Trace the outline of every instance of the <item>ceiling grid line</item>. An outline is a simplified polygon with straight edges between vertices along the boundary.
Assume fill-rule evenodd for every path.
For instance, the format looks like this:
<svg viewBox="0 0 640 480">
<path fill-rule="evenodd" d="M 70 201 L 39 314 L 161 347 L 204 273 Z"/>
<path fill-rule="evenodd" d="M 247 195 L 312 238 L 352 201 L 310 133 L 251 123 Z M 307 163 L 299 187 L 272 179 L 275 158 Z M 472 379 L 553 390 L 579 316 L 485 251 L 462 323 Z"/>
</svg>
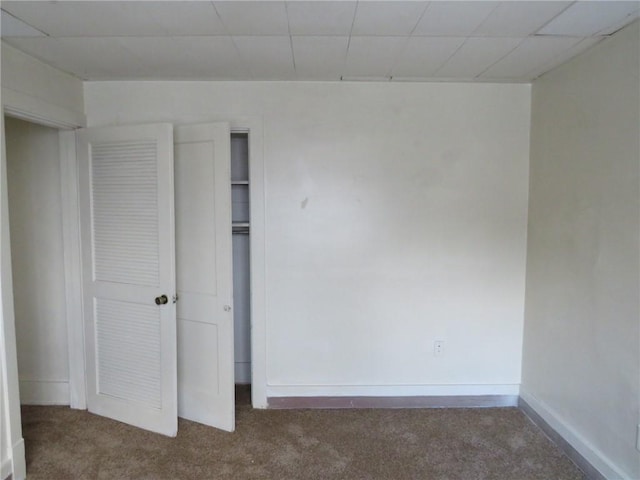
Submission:
<svg viewBox="0 0 640 480">
<path fill-rule="evenodd" d="M 537 29 L 534 33 L 534 35 L 538 35 L 538 31 L 542 30 L 559 16 L 565 13 L 566 12 L 578 2 L 574 0 L 561 11 L 558 14 L 551 18 Z"/>
<path fill-rule="evenodd" d="M 488 20 L 498 9 L 503 2 L 501 2 L 496 5 L 474 29 L 469 36 L 470 37 L 474 37 L 474 35 Z"/>
<path fill-rule="evenodd" d="M 468 36 L 462 43 L 461 45 L 457 47 L 453 53 L 434 71 L 434 77 L 437 77 L 437 75 L 451 60 L 458 52 L 462 49 L 469 39 Z"/>
<path fill-rule="evenodd" d="M 401 50 L 404 52 L 418 25 L 419 24 L 429 8 L 432 2 L 427 2 L 424 8 L 421 13 L 418 17 L 414 25 L 409 34 L 406 38 L 403 46 Z M 395 60 L 391 66 L 388 72 L 389 81 L 393 80 L 393 74 L 401 58 L 401 54 L 396 56 Z"/>
<path fill-rule="evenodd" d="M 432 3 L 433 2 L 427 2 L 423 10 L 419 16 L 409 34 L 409 37 L 413 36 L 414 33 L 418 25 L 422 20 Z"/>
<path fill-rule="evenodd" d="M 243 59 L 243 55 L 235 40 L 233 35 L 230 34 L 229 30 L 226 25 L 215 4 L 215 1 L 210 1 L 210 2 L 217 16 L 224 28 L 226 33 L 230 38 L 230 40 L 238 56 L 247 67 L 250 74 L 253 79 L 255 74 L 251 71 L 250 63 Z"/>
<path fill-rule="evenodd" d="M 453 58 L 463 49 L 473 35 L 469 35 L 464 41 L 447 60 L 438 67 L 434 73 L 434 77 L 437 77 L 439 72 L 446 67 L 448 63 L 450 63 Z M 499 4 L 498 4 L 486 15 L 484 19 L 480 21 L 480 22 L 474 29 L 471 33 L 477 31 L 480 26 L 489 18 L 494 11 L 498 8 Z"/>
<path fill-rule="evenodd" d="M 8 15 L 13 19 L 19 22 L 24 24 L 31 29 L 41 33 L 42 35 L 46 37 L 50 37 L 50 35 L 41 29 L 37 28 L 34 26 L 29 24 L 29 23 L 22 20 L 17 17 L 9 12 L 5 11 L 7 10 L 2 9 L 2 12 L 7 15 Z M 1 6 L 1 1 L 0 4 Z"/>
<path fill-rule="evenodd" d="M 344 80 L 345 76 L 344 75 L 349 56 L 349 52 L 351 47 L 351 41 L 353 34 L 353 29 L 358 11 L 360 0 L 356 0 L 354 11 L 348 36 L 347 45 L 344 55 L 341 69 L 340 74 L 340 81 Z"/>
<path fill-rule="evenodd" d="M 542 68 L 536 67 L 538 68 L 533 68 L 526 73 L 527 76 L 532 76 L 533 79 L 537 78 L 546 72 L 536 73 Z M 572 48 L 576 48 L 581 51 L 575 56 L 582 54 L 584 52 L 579 48 L 582 43 L 588 42 L 588 38 L 585 38 L 576 43 Z M 555 64 L 554 59 L 550 59 L 549 61 L 544 63 L 545 66 L 541 67 L 544 69 L 546 65 L 551 65 Z M 602 39 L 596 42 L 602 41 Z M 592 46 L 594 45 L 589 45 Z"/>
<path fill-rule="evenodd" d="M 348 57 L 348 54 L 351 43 L 351 41 L 353 33 L 353 29 L 358 11 L 360 0 L 356 0 L 356 3 L 352 20 L 348 36 L 348 40 L 346 52 Z M 346 57 L 345 60 L 346 62 Z"/>
<path fill-rule="evenodd" d="M 291 31 L 290 19 L 289 15 L 288 6 L 288 2 L 285 1 L 284 4 L 285 12 L 287 20 L 287 25 L 289 41 L 289 48 L 290 48 L 293 67 L 294 73 L 297 77 L 298 72 L 297 72 L 295 56 L 295 51 L 293 45 L 293 41 Z"/>
<path fill-rule="evenodd" d="M 489 70 L 495 65 L 507 57 L 523 44 L 526 40 L 526 38 L 523 38 L 518 44 L 505 54 L 497 60 L 488 66 L 474 77 L 475 79 L 480 78 L 483 74 Z"/>
</svg>

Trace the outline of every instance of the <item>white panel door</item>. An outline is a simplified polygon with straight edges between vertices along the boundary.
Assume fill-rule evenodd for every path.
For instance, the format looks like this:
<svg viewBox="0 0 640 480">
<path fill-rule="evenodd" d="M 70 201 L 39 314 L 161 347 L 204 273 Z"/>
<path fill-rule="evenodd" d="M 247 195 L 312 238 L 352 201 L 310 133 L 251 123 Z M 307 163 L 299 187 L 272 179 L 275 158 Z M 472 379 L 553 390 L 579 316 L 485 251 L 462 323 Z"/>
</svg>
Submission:
<svg viewBox="0 0 640 480">
<path fill-rule="evenodd" d="M 230 170 L 230 133 L 228 124 L 216 123 L 180 127 L 176 127 L 174 140 L 175 148 L 176 241 L 178 304 L 178 413 L 181 417 L 228 431 L 235 429 L 235 407 L 232 296 L 232 248 Z"/>
<path fill-rule="evenodd" d="M 87 364 L 87 404 L 91 412 L 166 435 L 175 436 L 177 432 L 177 355 L 175 290 L 174 196 L 173 173 L 173 127 L 169 124 L 82 129 L 77 134 L 77 153 L 79 164 L 80 201 L 86 360 Z"/>
</svg>

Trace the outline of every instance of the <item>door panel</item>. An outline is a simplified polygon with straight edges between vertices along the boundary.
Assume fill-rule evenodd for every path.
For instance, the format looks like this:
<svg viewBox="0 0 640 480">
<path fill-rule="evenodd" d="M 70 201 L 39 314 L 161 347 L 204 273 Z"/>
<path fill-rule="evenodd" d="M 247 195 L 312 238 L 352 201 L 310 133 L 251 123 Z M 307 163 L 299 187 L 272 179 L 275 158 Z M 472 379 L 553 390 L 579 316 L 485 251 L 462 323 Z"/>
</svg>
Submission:
<svg viewBox="0 0 640 480">
<path fill-rule="evenodd" d="M 95 298 L 94 303 L 97 345 L 97 392 L 101 394 L 145 404 L 157 409 L 161 407 L 161 387 L 160 318 L 159 309 L 154 305 L 146 305 L 101 298 Z"/>
<path fill-rule="evenodd" d="M 232 295 L 232 258 L 230 168 L 230 134 L 228 124 L 212 124 L 177 127 L 175 133 L 176 242 L 178 305 L 178 372 L 179 386 L 178 415 L 184 418 L 229 431 L 234 431 L 234 395 L 233 316 L 230 310 Z"/>
<path fill-rule="evenodd" d="M 172 301 L 158 306 L 154 300 L 163 294 L 171 299 L 175 291 L 175 245 L 173 191 L 173 129 L 170 124 L 80 129 L 77 136 L 79 169 L 81 237 L 83 258 L 83 280 L 88 408 L 92 412 L 166 435 L 175 436 L 177 431 L 177 370 L 176 309 Z"/>
</svg>

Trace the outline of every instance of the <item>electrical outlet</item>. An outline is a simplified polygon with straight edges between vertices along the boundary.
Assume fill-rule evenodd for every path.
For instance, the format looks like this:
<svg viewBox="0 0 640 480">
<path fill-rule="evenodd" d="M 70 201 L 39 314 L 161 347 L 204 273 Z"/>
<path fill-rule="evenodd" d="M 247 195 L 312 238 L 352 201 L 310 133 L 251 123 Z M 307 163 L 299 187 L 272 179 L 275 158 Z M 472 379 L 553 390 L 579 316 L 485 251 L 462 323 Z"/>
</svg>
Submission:
<svg viewBox="0 0 640 480">
<path fill-rule="evenodd" d="M 433 352 L 434 350 L 434 356 L 442 356 L 444 353 L 444 341 L 440 340 L 436 340 L 435 342 L 434 340 L 434 347 Z"/>
</svg>

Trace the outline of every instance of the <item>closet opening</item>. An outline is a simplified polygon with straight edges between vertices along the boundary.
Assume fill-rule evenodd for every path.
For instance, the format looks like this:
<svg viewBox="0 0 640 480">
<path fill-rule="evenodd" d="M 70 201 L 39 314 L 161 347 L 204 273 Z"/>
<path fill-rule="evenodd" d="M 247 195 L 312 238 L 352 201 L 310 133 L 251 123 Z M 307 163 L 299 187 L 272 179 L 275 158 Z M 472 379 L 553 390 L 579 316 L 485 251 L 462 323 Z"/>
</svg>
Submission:
<svg viewBox="0 0 640 480">
<path fill-rule="evenodd" d="M 251 318 L 250 265 L 250 205 L 249 160 L 248 133 L 231 133 L 231 180 L 232 214 L 233 277 L 234 353 L 234 372 L 236 388 L 236 405 L 251 405 Z"/>
</svg>

